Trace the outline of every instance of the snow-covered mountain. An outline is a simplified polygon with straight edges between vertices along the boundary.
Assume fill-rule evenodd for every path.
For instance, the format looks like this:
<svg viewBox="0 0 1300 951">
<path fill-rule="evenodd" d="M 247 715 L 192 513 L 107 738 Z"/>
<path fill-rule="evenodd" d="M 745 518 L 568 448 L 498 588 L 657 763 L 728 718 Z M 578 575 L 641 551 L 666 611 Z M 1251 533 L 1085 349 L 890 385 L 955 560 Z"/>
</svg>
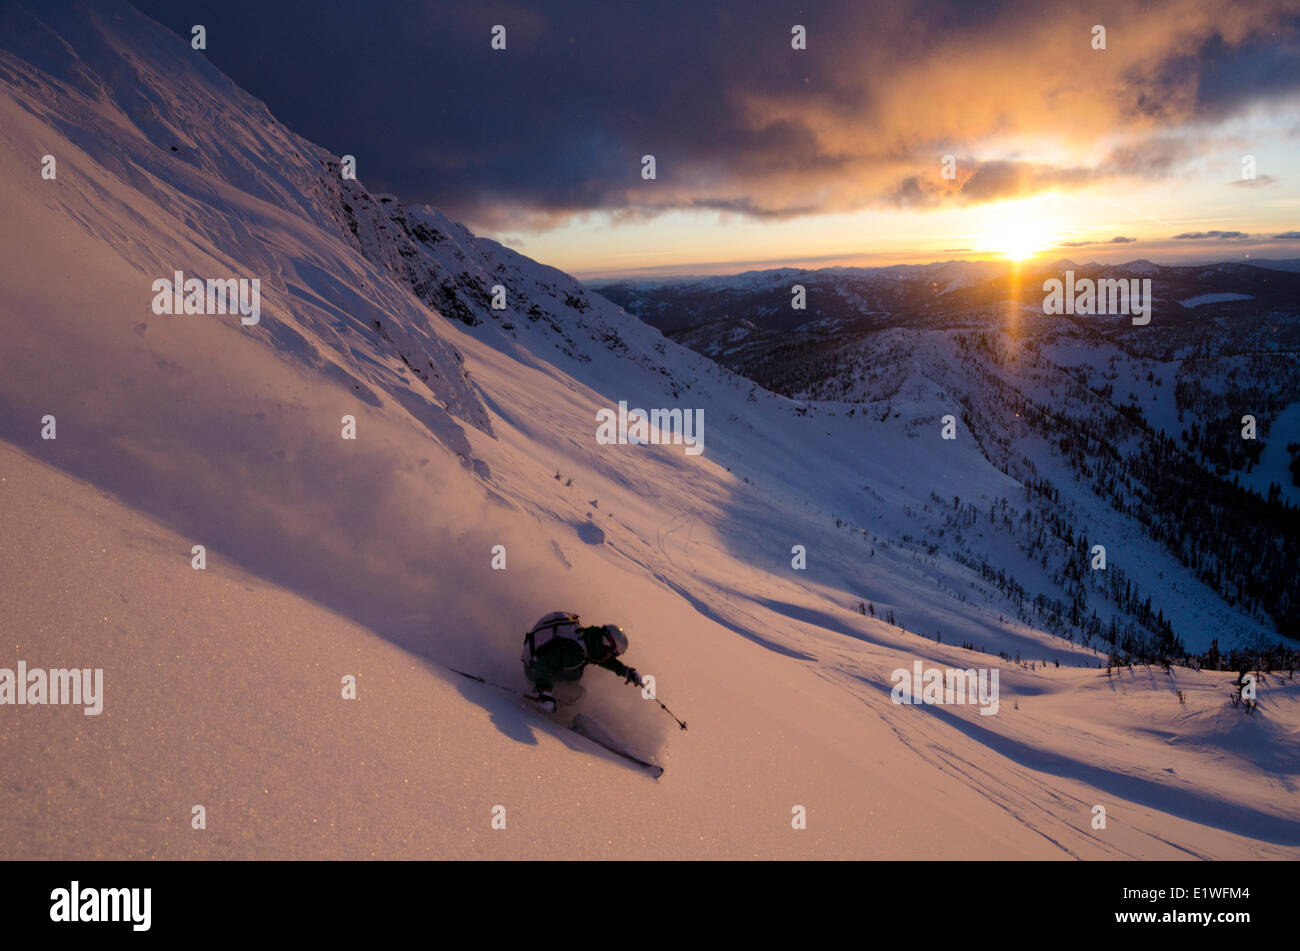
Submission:
<svg viewBox="0 0 1300 951">
<path fill-rule="evenodd" d="M 1286 672 L 1265 673 L 1254 715 L 1229 703 L 1234 672 L 1136 666 L 1106 669 L 1107 645 L 1052 635 L 1029 587 L 1054 581 L 1014 546 L 1042 491 L 1028 473 L 1009 474 L 971 429 L 940 439 L 942 416 L 970 416 L 938 374 L 909 372 L 879 405 L 779 396 L 664 335 L 566 275 L 341 175 L 339 158 L 291 133 L 183 41 L 124 4 L 0 6 L 0 214 L 5 222 L 0 370 L 0 604 L 8 633 L 0 666 L 103 668 L 103 713 L 65 707 L 0 705 L 0 838 L 3 857 L 1292 857 L 1300 856 L 1300 689 Z M 497 689 L 456 676 L 450 666 L 518 687 L 521 633 L 539 616 L 557 608 L 624 625 L 633 662 L 691 728 L 685 733 L 631 687 L 592 671 L 581 707 L 667 771 L 658 782 Z M 1166 571 L 1167 585 L 1150 587 L 1164 614 L 1251 621 L 1099 508 L 1113 565 L 1135 580 Z M 999 710 L 892 703 L 892 671 L 923 666 L 998 670 Z M 675 445 L 602 444 L 597 414 L 620 405 L 703 412 L 703 454 Z M 155 280 L 259 280 L 261 317 L 155 314 Z M 1023 596 L 1006 585 L 1007 566 L 1024 563 Z M 208 829 L 191 828 L 193 806 L 206 806 Z M 894 347 L 930 347 L 897 329 Z M 794 807 L 807 809 L 807 829 L 791 828 Z M 506 806 L 507 829 L 492 828 L 495 806 Z"/>
<path fill-rule="evenodd" d="M 795 400 L 847 402 L 853 411 L 889 418 L 923 389 L 954 405 L 990 463 L 1033 490 L 1034 498 L 1001 534 L 1026 552 L 1020 563 L 982 538 L 961 538 L 961 508 L 920 534 L 940 548 L 1008 577 L 1002 586 L 1024 601 L 1047 597 L 1021 616 L 1065 636 L 1121 641 L 1126 650 L 1150 657 L 1202 652 L 1210 646 L 1300 635 L 1300 277 L 1240 264 L 1165 268 L 1142 260 L 1119 266 L 1079 265 L 1067 260 L 1045 265 L 983 264 L 977 278 L 953 287 L 940 264 L 909 271 L 900 287 L 896 269 L 859 269 L 850 275 L 785 270 L 705 282 L 683 281 L 634 292 L 619 284 L 601 290 L 656 321 L 670 312 L 676 340 Z M 1068 273 L 1082 280 L 1150 281 L 1154 319 L 1136 326 L 1126 315 L 1044 315 L 1043 282 Z M 1078 573 L 1089 545 L 1123 537 L 1127 563 L 1117 571 Z M 804 289 L 806 308 L 791 307 L 791 287 Z M 877 311 L 854 303 L 877 294 Z M 888 301 L 878 294 L 881 287 L 898 290 Z M 1242 438 L 1247 416 L 1255 438 Z"/>
</svg>

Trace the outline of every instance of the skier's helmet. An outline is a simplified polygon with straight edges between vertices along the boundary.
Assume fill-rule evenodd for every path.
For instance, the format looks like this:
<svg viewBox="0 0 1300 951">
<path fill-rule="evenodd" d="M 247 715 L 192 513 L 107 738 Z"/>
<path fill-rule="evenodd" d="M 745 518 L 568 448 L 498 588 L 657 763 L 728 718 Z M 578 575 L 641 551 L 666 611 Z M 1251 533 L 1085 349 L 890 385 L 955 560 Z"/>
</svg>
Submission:
<svg viewBox="0 0 1300 951">
<path fill-rule="evenodd" d="M 628 640 L 621 628 L 616 625 L 608 624 L 604 626 L 602 639 L 610 649 L 609 658 L 624 654 L 628 648 Z"/>
</svg>

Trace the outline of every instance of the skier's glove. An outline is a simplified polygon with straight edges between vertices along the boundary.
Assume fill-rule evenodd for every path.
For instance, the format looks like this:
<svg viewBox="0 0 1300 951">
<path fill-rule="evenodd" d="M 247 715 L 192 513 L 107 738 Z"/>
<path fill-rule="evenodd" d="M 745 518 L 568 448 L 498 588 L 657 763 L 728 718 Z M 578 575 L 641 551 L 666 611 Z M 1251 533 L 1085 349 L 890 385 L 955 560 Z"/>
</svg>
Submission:
<svg viewBox="0 0 1300 951">
<path fill-rule="evenodd" d="M 539 709 L 548 713 L 554 713 L 557 708 L 556 702 L 554 698 L 549 696 L 544 695 L 538 697 L 536 702 Z"/>
<path fill-rule="evenodd" d="M 643 686 L 642 681 L 638 671 L 634 668 L 628 668 L 625 681 L 627 683 L 634 683 L 638 686 Z"/>
</svg>

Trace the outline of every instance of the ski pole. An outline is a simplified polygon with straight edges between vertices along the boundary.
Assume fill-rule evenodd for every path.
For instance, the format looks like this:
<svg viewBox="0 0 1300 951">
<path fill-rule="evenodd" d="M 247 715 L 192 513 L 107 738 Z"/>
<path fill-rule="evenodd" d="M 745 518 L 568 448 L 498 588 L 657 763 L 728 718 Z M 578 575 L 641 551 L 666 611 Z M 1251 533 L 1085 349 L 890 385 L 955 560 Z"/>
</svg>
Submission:
<svg viewBox="0 0 1300 951">
<path fill-rule="evenodd" d="M 687 724 L 675 716 L 669 708 L 655 697 L 656 701 L 663 710 L 678 723 L 680 727 L 683 731 L 687 730 Z"/>
<path fill-rule="evenodd" d="M 515 694 L 520 696 L 520 691 L 514 688 L 493 682 L 482 677 L 453 667 L 448 667 L 447 669 L 482 684 Z"/>
<path fill-rule="evenodd" d="M 687 730 L 687 724 L 679 718 L 661 701 L 655 695 L 650 698 L 654 699 L 665 712 L 677 722 L 682 730 Z M 630 679 L 627 683 L 634 683 Z"/>
</svg>

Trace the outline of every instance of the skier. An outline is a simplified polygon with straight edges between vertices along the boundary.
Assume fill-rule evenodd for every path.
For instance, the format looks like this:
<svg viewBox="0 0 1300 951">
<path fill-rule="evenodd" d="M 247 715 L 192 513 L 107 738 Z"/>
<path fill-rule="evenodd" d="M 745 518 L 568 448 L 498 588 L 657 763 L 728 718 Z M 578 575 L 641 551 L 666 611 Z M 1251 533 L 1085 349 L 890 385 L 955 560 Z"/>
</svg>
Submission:
<svg viewBox="0 0 1300 951">
<path fill-rule="evenodd" d="M 578 615 L 568 612 L 553 612 L 541 618 L 525 636 L 522 658 L 526 678 L 537 687 L 537 706 L 548 713 L 556 710 L 556 685 L 572 685 L 560 692 L 566 695 L 566 702 L 573 702 L 582 696 L 583 689 L 578 683 L 587 664 L 595 664 L 625 678 L 625 682 L 642 686 L 643 682 L 637 670 L 618 661 L 616 657 L 626 652 L 629 640 L 617 625 L 580 626 Z"/>
</svg>

